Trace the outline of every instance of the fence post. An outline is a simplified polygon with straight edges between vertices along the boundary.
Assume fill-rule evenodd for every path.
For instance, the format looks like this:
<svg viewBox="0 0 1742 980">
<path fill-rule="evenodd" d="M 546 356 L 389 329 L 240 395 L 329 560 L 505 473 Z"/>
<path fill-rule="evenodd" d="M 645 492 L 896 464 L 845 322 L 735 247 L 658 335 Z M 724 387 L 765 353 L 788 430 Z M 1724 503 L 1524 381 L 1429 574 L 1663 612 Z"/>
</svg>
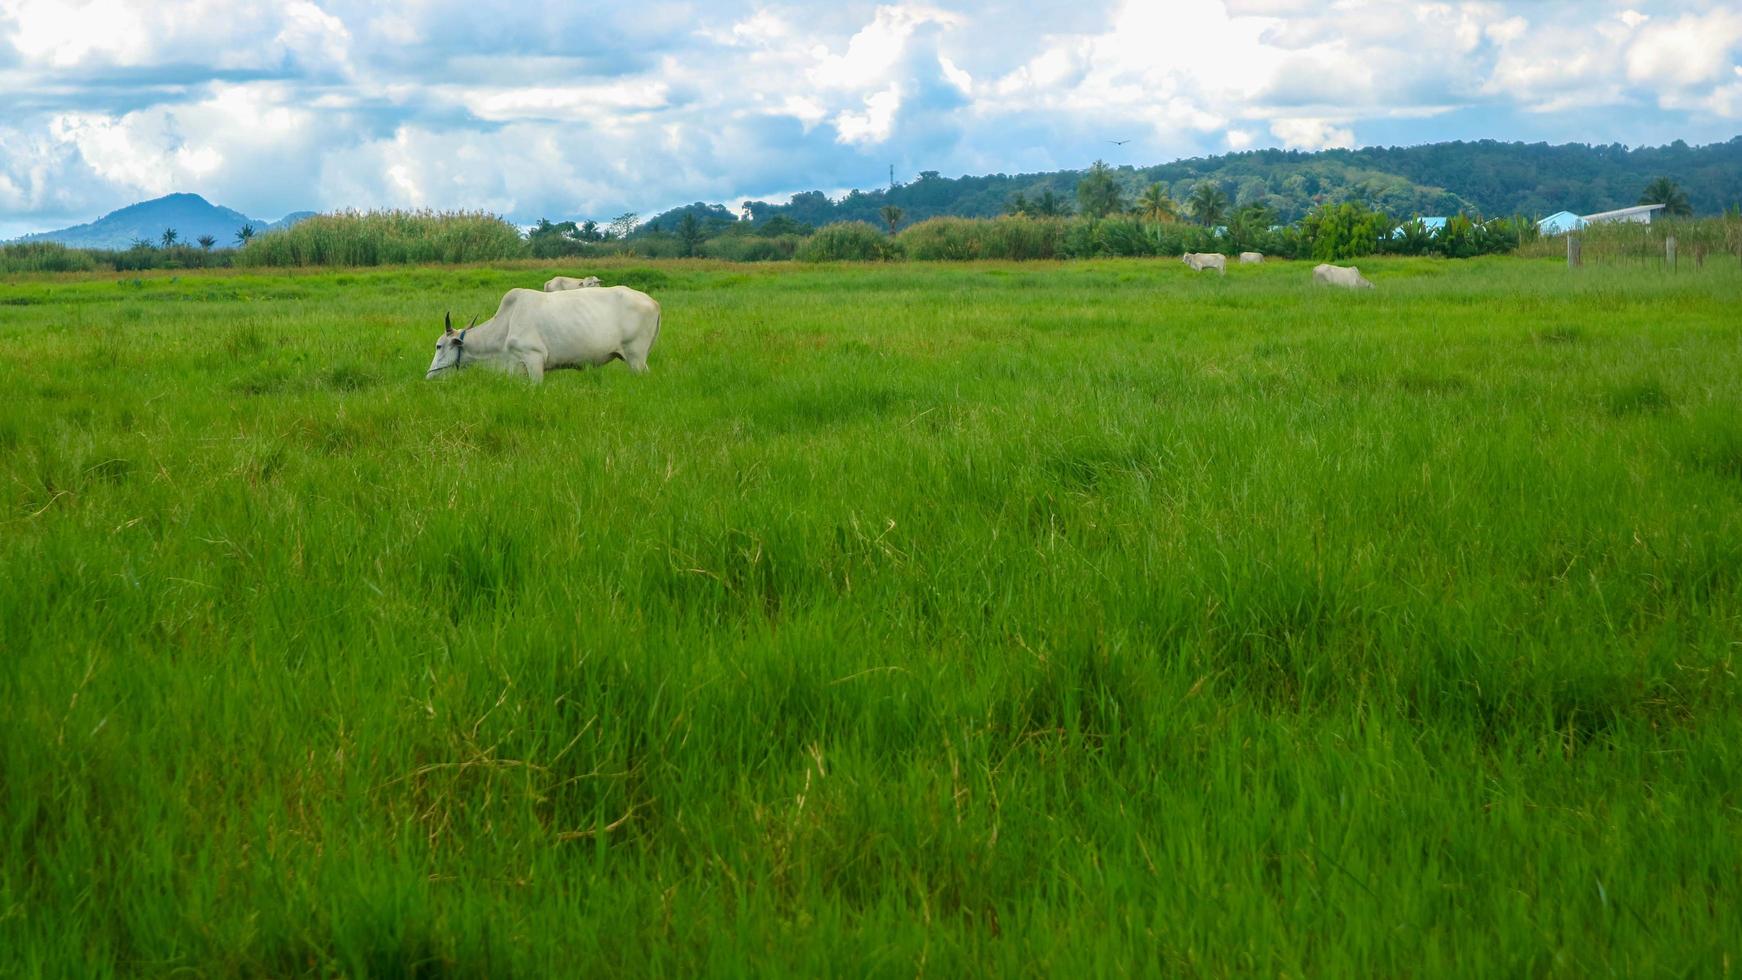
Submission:
<svg viewBox="0 0 1742 980">
<path fill-rule="evenodd" d="M 1666 263 L 1672 272 L 1676 265 L 1676 258 L 1677 242 L 1675 236 L 1666 236 L 1665 243 L 1665 255 Z"/>
<path fill-rule="evenodd" d="M 1569 269 L 1580 267 L 1582 263 L 1581 258 L 1581 244 L 1577 235 L 1569 234 L 1567 238 L 1567 264 Z"/>
</svg>

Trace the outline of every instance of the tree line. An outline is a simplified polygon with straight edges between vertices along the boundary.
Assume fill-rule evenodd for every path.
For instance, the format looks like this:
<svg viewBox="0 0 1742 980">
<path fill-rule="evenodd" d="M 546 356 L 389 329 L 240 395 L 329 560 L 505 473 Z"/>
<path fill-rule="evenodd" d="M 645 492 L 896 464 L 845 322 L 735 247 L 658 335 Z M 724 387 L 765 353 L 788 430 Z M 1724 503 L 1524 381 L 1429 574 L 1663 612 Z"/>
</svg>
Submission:
<svg viewBox="0 0 1742 980">
<path fill-rule="evenodd" d="M 871 221 L 833 221 L 818 228 L 782 213 L 732 212 L 721 206 L 697 202 L 642 223 L 634 212 L 606 221 L 541 219 L 524 233 L 497 216 L 479 213 L 379 212 L 324 215 L 262 236 L 248 223 L 234 232 L 232 247 L 221 248 L 212 234 L 185 243 L 175 228 L 166 228 L 155 240 L 135 239 L 125 251 L 88 250 L 38 242 L 0 246 L 0 271 L 124 270 L 242 265 L 352 265 L 622 255 L 743 261 L 924 258 L 1058 258 L 1256 251 L 1280 257 L 1337 260 L 1372 254 L 1440 255 L 1455 258 L 1515 250 L 1536 238 L 1536 224 L 1521 214 L 1492 220 L 1461 209 L 1433 227 L 1416 214 L 1401 217 L 1369 201 L 1323 202 L 1291 222 L 1264 200 L 1239 201 L 1218 180 L 1200 180 L 1176 195 L 1159 180 L 1132 193 L 1115 168 L 1098 160 L 1063 194 L 1049 186 L 1036 194 L 1016 190 L 993 218 L 922 217 L 915 222 L 901 204 L 882 203 Z M 1676 180 L 1662 175 L 1647 181 L 1636 203 L 1661 203 L 1672 217 L 1692 216 L 1691 196 Z M 1725 223 L 1742 221 L 1740 208 Z"/>
</svg>

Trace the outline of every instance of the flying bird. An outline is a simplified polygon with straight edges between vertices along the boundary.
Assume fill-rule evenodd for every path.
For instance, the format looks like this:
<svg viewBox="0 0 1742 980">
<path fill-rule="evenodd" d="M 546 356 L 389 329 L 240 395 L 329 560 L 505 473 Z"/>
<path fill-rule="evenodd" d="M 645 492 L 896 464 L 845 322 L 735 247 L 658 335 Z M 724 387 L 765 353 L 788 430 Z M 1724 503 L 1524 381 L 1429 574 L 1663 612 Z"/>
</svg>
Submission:
<svg viewBox="0 0 1742 980">
<path fill-rule="evenodd" d="M 1115 145 L 1122 146 L 1132 141 L 1130 139 L 1126 139 L 1124 140 L 1109 140 L 1107 141 Z"/>
</svg>

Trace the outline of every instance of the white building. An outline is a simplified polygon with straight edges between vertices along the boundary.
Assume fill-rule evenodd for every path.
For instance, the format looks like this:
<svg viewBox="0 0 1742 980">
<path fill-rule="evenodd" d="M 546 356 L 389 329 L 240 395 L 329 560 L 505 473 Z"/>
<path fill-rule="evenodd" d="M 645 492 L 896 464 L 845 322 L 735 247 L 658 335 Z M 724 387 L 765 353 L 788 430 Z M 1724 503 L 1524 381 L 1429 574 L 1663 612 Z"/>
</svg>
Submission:
<svg viewBox="0 0 1742 980">
<path fill-rule="evenodd" d="M 1561 211 L 1541 220 L 1537 223 L 1540 234 L 1546 236 L 1559 235 L 1582 229 L 1586 220 L 1569 211 Z"/>
<path fill-rule="evenodd" d="M 1582 222 L 1587 225 L 1609 222 L 1625 222 L 1647 224 L 1652 223 L 1659 212 L 1663 211 L 1668 206 L 1664 204 L 1645 204 L 1582 216 Z"/>
</svg>

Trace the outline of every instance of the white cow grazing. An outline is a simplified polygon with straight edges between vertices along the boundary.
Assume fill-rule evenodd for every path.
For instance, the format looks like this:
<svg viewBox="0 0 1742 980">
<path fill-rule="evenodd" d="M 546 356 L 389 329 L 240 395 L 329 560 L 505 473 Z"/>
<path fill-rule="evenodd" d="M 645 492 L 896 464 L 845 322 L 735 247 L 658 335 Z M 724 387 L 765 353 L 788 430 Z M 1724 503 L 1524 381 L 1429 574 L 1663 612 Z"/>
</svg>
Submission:
<svg viewBox="0 0 1742 980">
<path fill-rule="evenodd" d="M 1328 264 L 1320 264 L 1314 268 L 1313 274 L 1315 283 L 1324 284 L 1353 289 L 1363 288 L 1368 289 L 1374 288 L 1372 283 L 1362 276 L 1357 267 L 1341 267 Z"/>
<path fill-rule="evenodd" d="M 546 370 L 602 365 L 618 357 L 635 373 L 646 372 L 648 354 L 659 334 L 661 308 L 651 297 L 627 286 L 546 292 L 515 288 L 504 296 L 495 315 L 485 323 L 456 332 L 447 318 L 426 378 L 464 367 L 487 365 L 512 374 L 522 369 L 535 384 L 541 381 Z"/>
<path fill-rule="evenodd" d="M 1185 253 L 1182 257 L 1182 261 L 1195 271 L 1204 271 L 1212 268 L 1220 274 L 1225 275 L 1226 256 L 1218 253 Z"/>
<path fill-rule="evenodd" d="M 546 292 L 554 292 L 584 288 L 592 288 L 601 286 L 602 280 L 596 276 L 590 276 L 583 279 L 563 276 L 558 276 L 547 281 L 542 288 Z"/>
<path fill-rule="evenodd" d="M 1264 254 L 1257 252 L 1248 252 L 1240 252 L 1238 259 L 1240 264 L 1259 264 L 1264 262 Z"/>
</svg>

